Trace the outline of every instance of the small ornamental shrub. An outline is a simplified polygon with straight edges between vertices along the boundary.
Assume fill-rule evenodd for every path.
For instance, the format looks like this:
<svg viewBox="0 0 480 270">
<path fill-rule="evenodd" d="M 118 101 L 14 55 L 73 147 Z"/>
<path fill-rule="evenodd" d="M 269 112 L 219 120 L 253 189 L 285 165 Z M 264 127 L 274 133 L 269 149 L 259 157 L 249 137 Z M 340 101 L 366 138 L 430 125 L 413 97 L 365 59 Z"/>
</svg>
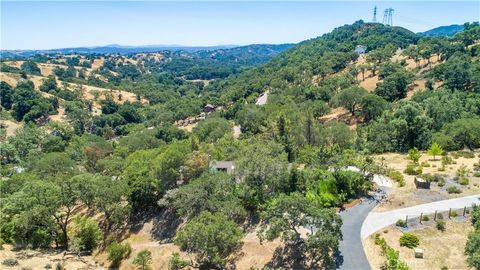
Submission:
<svg viewBox="0 0 480 270">
<path fill-rule="evenodd" d="M 437 184 L 440 188 L 441 187 L 445 186 L 445 179 L 443 178 L 439 180 Z"/>
<path fill-rule="evenodd" d="M 456 218 L 454 217 L 458 217 L 458 213 L 455 211 L 451 211 L 450 216 L 451 217 Z"/>
<path fill-rule="evenodd" d="M 458 179 L 458 183 L 465 186 L 469 184 L 469 179 L 466 177 L 461 177 Z"/>
<path fill-rule="evenodd" d="M 442 231 L 442 232 L 446 230 L 446 222 L 443 220 L 437 220 L 436 223 L 436 228 L 441 231 Z"/>
<path fill-rule="evenodd" d="M 429 221 L 430 220 L 429 216 L 426 215 L 422 217 L 422 221 Z"/>
<path fill-rule="evenodd" d="M 407 227 L 407 222 L 405 220 L 401 219 L 399 219 L 398 221 L 397 219 L 396 226 L 404 228 Z"/>
<path fill-rule="evenodd" d="M 404 177 L 400 172 L 393 170 L 389 172 L 388 176 L 394 180 L 394 181 L 398 183 L 400 187 L 402 187 L 406 185 Z"/>
<path fill-rule="evenodd" d="M 451 186 L 447 188 L 447 192 L 450 194 L 458 194 L 462 192 L 458 187 L 454 186 Z"/>
<path fill-rule="evenodd" d="M 408 164 L 405 170 L 404 169 L 404 173 L 408 174 L 409 175 L 415 175 L 419 174 L 417 172 L 416 165 L 414 164 Z"/>
<path fill-rule="evenodd" d="M 447 156 L 442 156 L 442 161 L 441 159 L 442 165 L 448 165 L 453 164 L 453 159 L 451 157 Z"/>
<path fill-rule="evenodd" d="M 400 245 L 403 246 L 410 248 L 413 248 L 418 246 L 419 244 L 419 240 L 417 236 L 411 233 L 406 233 L 402 235 L 399 240 L 400 241 Z"/>
</svg>

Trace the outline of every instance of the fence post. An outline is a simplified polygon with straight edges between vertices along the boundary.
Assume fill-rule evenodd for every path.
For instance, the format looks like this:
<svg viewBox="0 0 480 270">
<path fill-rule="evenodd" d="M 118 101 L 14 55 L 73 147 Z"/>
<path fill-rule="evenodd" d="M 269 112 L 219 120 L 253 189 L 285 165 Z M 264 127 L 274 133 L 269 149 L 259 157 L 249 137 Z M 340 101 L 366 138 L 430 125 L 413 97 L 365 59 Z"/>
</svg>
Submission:
<svg viewBox="0 0 480 270">
<path fill-rule="evenodd" d="M 466 206 L 464 208 L 463 215 L 465 218 L 466 214 Z"/>
<path fill-rule="evenodd" d="M 408 226 L 408 215 L 406 215 L 406 220 L 405 218 L 406 226 L 407 228 Z"/>
<path fill-rule="evenodd" d="M 422 224 L 423 213 L 421 213 L 420 218 L 420 224 Z"/>
<path fill-rule="evenodd" d="M 435 210 L 434 221 L 436 221 L 437 215 L 437 210 Z"/>
<path fill-rule="evenodd" d="M 451 207 L 449 210 L 449 219 L 451 219 Z"/>
</svg>

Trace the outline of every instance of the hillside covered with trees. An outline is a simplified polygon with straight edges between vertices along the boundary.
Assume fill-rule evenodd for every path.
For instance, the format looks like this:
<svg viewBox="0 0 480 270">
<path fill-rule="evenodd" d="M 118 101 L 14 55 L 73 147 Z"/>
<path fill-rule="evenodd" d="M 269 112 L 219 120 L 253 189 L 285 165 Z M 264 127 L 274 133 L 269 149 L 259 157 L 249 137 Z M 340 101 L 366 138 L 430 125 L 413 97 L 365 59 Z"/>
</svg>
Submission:
<svg viewBox="0 0 480 270">
<path fill-rule="evenodd" d="M 465 25 L 465 30 L 452 37 L 423 37 L 403 28 L 359 21 L 335 29 L 331 32 L 296 45 L 263 46 L 259 45 L 224 50 L 122 55 L 38 55 L 24 59 L 1 61 L 1 119 L 20 126 L 11 134 L 2 128 L 0 148 L 1 175 L 0 242 L 14 244 L 20 248 L 53 248 L 91 252 L 96 249 L 107 254 L 112 267 L 118 267 L 130 252 L 124 237 L 152 219 L 159 224 L 152 232 L 152 238 L 161 243 L 173 244 L 178 250 L 170 255 L 170 268 L 224 269 L 234 267 L 246 235 L 253 232 L 264 242 L 279 240 L 282 245 L 277 260 L 269 263 L 269 267 L 320 269 L 334 269 L 340 240 L 342 220 L 335 210 L 365 195 L 374 188 L 373 173 L 386 173 L 386 168 L 373 160 L 372 153 L 405 152 L 411 149 L 427 150 L 434 144 L 444 150 L 476 149 L 480 147 L 480 26 L 476 23 Z M 153 255 L 143 251 L 133 260 L 136 265 L 148 265 Z M 189 132 L 179 122 L 195 118 L 194 126 Z M 269 95 L 266 104 L 255 104 L 262 93 Z M 354 51 L 358 45 L 365 46 L 366 54 L 360 55 Z M 234 166 L 216 170 L 221 161 Z M 53 117 L 61 112 L 65 113 L 59 122 Z M 348 166 L 356 166 L 360 171 L 344 170 Z M 473 233 L 469 245 L 476 245 Z M 471 265 L 479 264 L 473 257 Z"/>
</svg>

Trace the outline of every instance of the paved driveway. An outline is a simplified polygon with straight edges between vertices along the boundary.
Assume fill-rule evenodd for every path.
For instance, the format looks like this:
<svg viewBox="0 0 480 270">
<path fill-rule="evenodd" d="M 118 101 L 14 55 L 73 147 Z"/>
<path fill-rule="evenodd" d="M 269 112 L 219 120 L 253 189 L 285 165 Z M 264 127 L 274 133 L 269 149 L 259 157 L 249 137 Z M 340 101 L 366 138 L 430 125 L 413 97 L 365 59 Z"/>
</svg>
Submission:
<svg viewBox="0 0 480 270">
<path fill-rule="evenodd" d="M 381 229 L 395 223 L 399 219 L 404 219 L 407 215 L 411 217 L 420 216 L 421 213 L 428 214 L 434 213 L 436 211 L 442 212 L 447 211 L 451 208 L 453 209 L 457 209 L 470 206 L 473 204 L 480 204 L 480 195 L 469 196 L 439 201 L 414 206 L 390 211 L 384 212 L 372 212 L 368 214 L 361 228 L 361 235 L 362 239 L 365 239 L 372 234 Z"/>
<path fill-rule="evenodd" d="M 337 269 L 348 270 L 364 270 L 371 269 L 363 248 L 361 233 L 362 224 L 370 212 L 379 202 L 379 201 L 385 193 L 385 188 L 378 193 L 364 200 L 360 203 L 349 209 L 341 212 L 340 215 L 343 221 L 342 229 L 343 239 L 340 243 L 339 249 L 340 253 L 337 257 Z"/>
</svg>

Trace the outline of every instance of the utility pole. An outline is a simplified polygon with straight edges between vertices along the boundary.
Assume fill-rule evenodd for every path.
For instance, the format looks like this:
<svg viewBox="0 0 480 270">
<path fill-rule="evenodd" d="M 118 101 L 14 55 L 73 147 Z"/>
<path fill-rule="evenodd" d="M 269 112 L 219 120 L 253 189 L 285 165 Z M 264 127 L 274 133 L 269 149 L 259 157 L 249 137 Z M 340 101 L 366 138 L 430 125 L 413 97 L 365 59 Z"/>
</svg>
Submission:
<svg viewBox="0 0 480 270">
<path fill-rule="evenodd" d="M 383 21 L 382 21 L 384 25 L 392 26 L 393 24 L 393 17 L 394 9 L 390 8 L 386 9 L 385 8 L 383 19 Z"/>
<path fill-rule="evenodd" d="M 377 17 L 376 19 L 377 11 L 377 6 L 374 7 L 373 16 L 373 21 L 374 23 L 377 22 Z"/>
</svg>

